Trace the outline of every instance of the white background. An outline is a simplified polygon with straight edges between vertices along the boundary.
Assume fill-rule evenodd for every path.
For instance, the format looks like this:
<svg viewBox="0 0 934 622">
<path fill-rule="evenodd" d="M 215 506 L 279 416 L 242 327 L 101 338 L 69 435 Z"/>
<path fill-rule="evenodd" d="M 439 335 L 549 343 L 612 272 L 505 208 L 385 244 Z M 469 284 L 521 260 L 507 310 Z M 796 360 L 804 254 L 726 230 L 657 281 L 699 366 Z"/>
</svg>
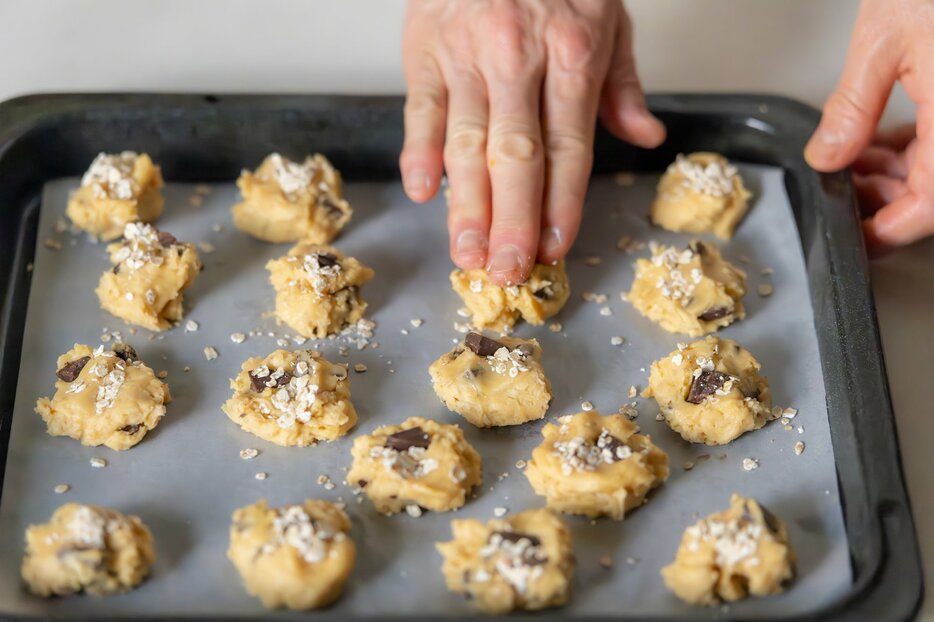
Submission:
<svg viewBox="0 0 934 622">
<path fill-rule="evenodd" d="M 58 91 L 325 92 L 402 93 L 399 53 L 403 0 L 0 0 L 0 100 L 24 93 Z M 831 89 L 841 68 L 858 3 L 853 0 L 667 0 L 633 0 L 628 3 L 635 25 L 637 59 L 645 87 L 651 91 L 764 91 L 792 96 L 819 106 Z M 928 593 L 934 592 L 934 493 L 934 469 L 930 468 L 928 444 L 934 439 L 934 420 L 927 391 L 934 373 L 934 327 L 934 242 L 928 241 L 874 264 L 874 286 L 915 515 L 927 563 Z M 890 103 L 886 122 L 910 120 L 914 110 L 900 90 Z M 926 605 L 926 619 L 934 619 L 934 604 Z"/>
</svg>

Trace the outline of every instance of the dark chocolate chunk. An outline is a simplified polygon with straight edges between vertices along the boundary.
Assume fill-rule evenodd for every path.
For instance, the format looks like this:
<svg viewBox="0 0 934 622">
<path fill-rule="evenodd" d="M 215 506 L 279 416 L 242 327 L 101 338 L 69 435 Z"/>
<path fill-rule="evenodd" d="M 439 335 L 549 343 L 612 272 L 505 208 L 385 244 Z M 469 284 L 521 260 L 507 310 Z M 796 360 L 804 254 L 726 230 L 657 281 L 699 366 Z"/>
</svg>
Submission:
<svg viewBox="0 0 934 622">
<path fill-rule="evenodd" d="M 518 532 L 511 532 L 497 531 L 490 534 L 500 536 L 504 540 L 509 542 L 516 543 L 522 539 L 526 539 L 530 541 L 531 546 L 540 546 L 541 540 L 536 536 Z"/>
<path fill-rule="evenodd" d="M 168 247 L 172 245 L 177 243 L 177 239 L 172 234 L 163 231 L 159 231 L 157 236 L 159 244 L 164 247 Z"/>
<path fill-rule="evenodd" d="M 362 489 L 363 488 L 367 486 L 369 482 L 367 480 L 363 479 L 359 479 L 357 482 L 358 487 Z"/>
<path fill-rule="evenodd" d="M 122 427 L 119 431 L 123 432 L 129 435 L 135 434 L 144 425 L 140 423 L 136 423 L 138 424 L 133 424 Z"/>
<path fill-rule="evenodd" d="M 332 219 L 336 220 L 344 216 L 344 212 L 328 195 L 321 195 L 317 203 L 318 207 L 324 208 L 328 216 Z"/>
<path fill-rule="evenodd" d="M 119 274 L 120 270 L 120 264 L 116 264 L 112 269 L 112 273 L 116 275 L 117 274 Z"/>
<path fill-rule="evenodd" d="M 611 461 L 614 462 L 621 460 L 617 452 L 618 449 L 622 447 L 628 447 L 625 443 L 613 435 L 607 434 L 601 436 L 601 438 L 606 440 L 602 444 L 598 444 L 598 448 L 605 451 L 609 451 L 611 456 Z"/>
<path fill-rule="evenodd" d="M 728 307 L 714 307 L 705 311 L 705 312 L 698 316 L 698 319 L 704 321 L 711 321 L 719 319 L 732 314 L 735 309 Z"/>
<path fill-rule="evenodd" d="M 114 355 L 128 363 L 133 363 L 139 361 L 140 359 L 136 350 L 128 344 L 122 343 L 118 343 L 113 346 Z"/>
<path fill-rule="evenodd" d="M 90 356 L 85 356 L 76 360 L 69 362 L 56 372 L 57 377 L 63 381 L 69 383 L 75 380 L 85 366 L 90 360 Z"/>
<path fill-rule="evenodd" d="M 268 375 L 261 377 L 255 376 L 253 372 L 250 372 L 249 375 L 253 389 L 257 392 L 261 392 L 265 389 L 270 387 L 266 384 L 272 379 L 275 383 L 274 387 L 277 388 L 287 385 L 293 376 L 288 372 L 282 370 L 280 375 L 277 378 L 273 379 L 273 374 L 277 372 L 272 372 Z"/>
<path fill-rule="evenodd" d="M 469 332 L 464 339 L 464 345 L 479 356 L 492 356 L 498 350 L 504 346 L 504 344 L 475 332 Z"/>
<path fill-rule="evenodd" d="M 712 395 L 723 386 L 730 377 L 729 375 L 716 371 L 702 371 L 692 382 L 686 401 L 693 404 L 701 404 L 708 397 Z"/>
<path fill-rule="evenodd" d="M 384 446 L 397 451 L 402 452 L 414 447 L 427 449 L 431 442 L 430 436 L 420 427 L 416 427 L 401 431 L 388 436 L 385 441 Z"/>
<path fill-rule="evenodd" d="M 330 253 L 316 253 L 318 265 L 322 268 L 332 267 L 333 266 L 339 265 L 339 261 L 337 257 Z"/>
</svg>

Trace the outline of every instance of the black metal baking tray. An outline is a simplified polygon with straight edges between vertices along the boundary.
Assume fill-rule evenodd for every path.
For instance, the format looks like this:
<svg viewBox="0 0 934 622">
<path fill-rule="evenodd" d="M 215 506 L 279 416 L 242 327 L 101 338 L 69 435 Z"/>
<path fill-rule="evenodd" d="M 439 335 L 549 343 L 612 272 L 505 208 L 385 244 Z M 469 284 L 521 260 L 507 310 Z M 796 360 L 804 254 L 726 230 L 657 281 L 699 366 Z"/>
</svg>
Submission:
<svg viewBox="0 0 934 622">
<path fill-rule="evenodd" d="M 898 446 L 855 200 L 846 174 L 818 175 L 806 166 L 800 152 L 817 119 L 816 111 L 787 99 L 754 95 L 662 95 L 650 97 L 650 105 L 669 127 L 669 141 L 651 152 L 625 145 L 600 132 L 595 149 L 595 172 L 660 172 L 680 151 L 715 150 L 734 160 L 782 167 L 803 250 L 821 356 L 834 451 L 853 574 L 852 590 L 842 600 L 808 617 L 817 620 L 906 620 L 918 609 L 923 590 L 918 550 L 900 465 Z M 0 464 L 5 464 L 30 283 L 27 267 L 36 247 L 39 195 L 46 180 L 81 174 L 97 151 L 120 151 L 128 145 L 151 154 L 173 181 L 233 180 L 245 162 L 257 162 L 270 151 L 301 152 L 312 136 L 317 149 L 328 154 L 347 179 L 395 179 L 402 134 L 401 98 L 310 96 L 36 95 L 0 103 Z M 560 611 L 536 616 L 546 618 L 560 616 Z"/>
</svg>

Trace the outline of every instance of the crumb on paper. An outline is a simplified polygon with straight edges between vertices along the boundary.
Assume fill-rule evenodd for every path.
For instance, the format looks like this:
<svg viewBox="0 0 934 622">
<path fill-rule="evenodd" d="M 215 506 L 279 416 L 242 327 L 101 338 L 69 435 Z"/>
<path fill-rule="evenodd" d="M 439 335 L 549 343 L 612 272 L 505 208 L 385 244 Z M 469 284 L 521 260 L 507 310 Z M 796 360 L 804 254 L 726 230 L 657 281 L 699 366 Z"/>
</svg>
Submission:
<svg viewBox="0 0 934 622">
<path fill-rule="evenodd" d="M 208 242 L 199 242 L 198 246 L 202 252 L 206 254 L 210 254 L 215 252 L 216 248 L 214 245 Z"/>
<path fill-rule="evenodd" d="M 257 472 L 254 476 L 255 479 L 261 481 L 266 480 L 268 477 L 268 473 L 264 472 Z"/>
<path fill-rule="evenodd" d="M 365 373 L 368 369 L 368 368 L 365 364 L 361 363 L 356 363 L 353 367 L 354 371 L 358 373 Z"/>
<path fill-rule="evenodd" d="M 522 459 L 520 459 L 515 462 L 515 467 L 520 470 L 525 468 L 527 466 L 527 462 Z"/>
<path fill-rule="evenodd" d="M 762 297 L 766 297 L 771 296 L 774 292 L 774 287 L 770 284 L 766 283 L 758 284 L 757 290 L 758 294 Z"/>
<path fill-rule="evenodd" d="M 599 562 L 602 567 L 608 569 L 613 566 L 613 562 L 612 558 L 608 555 L 604 555 L 600 557 Z"/>
<path fill-rule="evenodd" d="M 55 486 L 54 491 L 55 494 L 63 494 L 68 492 L 71 488 L 69 484 L 62 483 Z"/>
<path fill-rule="evenodd" d="M 758 459 L 748 457 L 743 459 L 742 468 L 746 471 L 751 471 L 756 469 L 759 467 L 759 463 Z"/>
<path fill-rule="evenodd" d="M 625 339 L 621 336 L 613 336 L 610 340 L 611 345 L 618 346 L 622 345 L 624 343 Z"/>
<path fill-rule="evenodd" d="M 609 316 L 613 313 L 611 308 L 607 306 L 605 306 L 601 308 L 599 312 L 601 316 Z"/>
<path fill-rule="evenodd" d="M 97 457 L 92 457 L 89 461 L 91 467 L 96 468 L 102 468 L 106 467 L 108 463 L 105 459 Z"/>
<path fill-rule="evenodd" d="M 217 350 L 212 346 L 207 346 L 202 350 L 206 360 L 211 361 L 217 359 L 219 355 Z"/>
<path fill-rule="evenodd" d="M 551 322 L 548 327 L 549 331 L 553 332 L 554 333 L 558 333 L 562 331 L 563 327 L 561 323 L 556 321 L 555 322 Z"/>
<path fill-rule="evenodd" d="M 804 452 L 805 448 L 805 443 L 802 441 L 797 441 L 794 446 L 794 453 L 799 456 Z"/>
<path fill-rule="evenodd" d="M 418 518 L 422 515 L 422 511 L 421 507 L 415 504 L 410 504 L 405 507 L 406 513 L 410 516 L 414 518 Z"/>
<path fill-rule="evenodd" d="M 508 511 L 505 507 L 500 506 L 493 509 L 493 513 L 495 517 L 500 518 L 506 515 Z"/>
<path fill-rule="evenodd" d="M 239 451 L 239 457 L 244 460 L 250 460 L 255 458 L 259 455 L 260 451 L 255 448 L 246 448 Z"/>
<path fill-rule="evenodd" d="M 185 332 L 196 332 L 199 328 L 199 324 L 195 320 L 189 319 L 185 325 Z"/>
<path fill-rule="evenodd" d="M 167 378 L 169 374 L 167 370 L 163 370 L 158 372 L 157 376 L 159 377 L 157 378 L 163 379 Z"/>
<path fill-rule="evenodd" d="M 635 182 L 635 175 L 631 172 L 619 172 L 614 175 L 614 181 L 618 186 L 625 187 L 632 186 Z"/>
<path fill-rule="evenodd" d="M 239 344 L 243 343 L 246 339 L 246 335 L 241 332 L 235 332 L 230 335 L 230 340 L 235 344 Z"/>
<path fill-rule="evenodd" d="M 632 384 L 628 390 L 627 394 L 629 398 L 634 398 L 638 394 L 638 390 L 636 386 Z"/>
<path fill-rule="evenodd" d="M 602 264 L 602 258 L 599 256 L 593 255 L 595 256 L 589 256 L 585 258 L 586 265 L 591 266 L 596 266 Z"/>
<path fill-rule="evenodd" d="M 594 404 L 590 401 L 583 401 L 581 404 L 581 409 L 586 412 L 592 411 L 594 408 Z"/>
<path fill-rule="evenodd" d="M 195 207 L 200 207 L 204 202 L 203 196 L 197 194 L 193 194 L 188 197 L 188 202 L 190 206 Z"/>
<path fill-rule="evenodd" d="M 53 238 L 47 238 L 44 242 L 45 247 L 51 250 L 55 251 L 59 251 L 63 248 L 61 242 Z"/>
<path fill-rule="evenodd" d="M 417 328 L 422 326 L 424 322 L 423 319 L 419 318 L 414 318 L 410 320 L 410 322 L 411 326 Z"/>
</svg>

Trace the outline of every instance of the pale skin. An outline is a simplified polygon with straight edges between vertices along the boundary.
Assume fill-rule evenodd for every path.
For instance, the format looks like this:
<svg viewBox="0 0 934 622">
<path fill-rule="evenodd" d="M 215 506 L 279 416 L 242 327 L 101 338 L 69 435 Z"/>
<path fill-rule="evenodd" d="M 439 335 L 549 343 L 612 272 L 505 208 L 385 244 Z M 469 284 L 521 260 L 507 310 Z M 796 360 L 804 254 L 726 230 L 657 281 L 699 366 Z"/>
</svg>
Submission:
<svg viewBox="0 0 934 622">
<path fill-rule="evenodd" d="M 445 173 L 450 187 L 448 222 L 451 258 L 460 269 L 486 268 L 492 281 L 502 285 L 524 282 L 535 262 L 552 263 L 567 254 L 577 234 L 592 163 L 592 145 L 597 117 L 618 138 L 651 149 L 665 140 L 665 128 L 647 109 L 632 54 L 632 27 L 622 3 L 610 0 L 410 0 L 405 23 L 403 54 L 408 93 L 405 110 L 405 143 L 399 160 L 404 187 L 411 200 L 422 203 L 436 196 Z M 866 218 L 864 229 L 871 251 L 881 251 L 934 234 L 934 4 L 929 0 L 864 0 L 854 31 L 846 67 L 804 156 L 817 171 L 836 171 L 851 165 Z M 895 80 L 900 80 L 918 107 L 917 135 L 913 126 L 876 134 L 876 127 Z"/>
</svg>

